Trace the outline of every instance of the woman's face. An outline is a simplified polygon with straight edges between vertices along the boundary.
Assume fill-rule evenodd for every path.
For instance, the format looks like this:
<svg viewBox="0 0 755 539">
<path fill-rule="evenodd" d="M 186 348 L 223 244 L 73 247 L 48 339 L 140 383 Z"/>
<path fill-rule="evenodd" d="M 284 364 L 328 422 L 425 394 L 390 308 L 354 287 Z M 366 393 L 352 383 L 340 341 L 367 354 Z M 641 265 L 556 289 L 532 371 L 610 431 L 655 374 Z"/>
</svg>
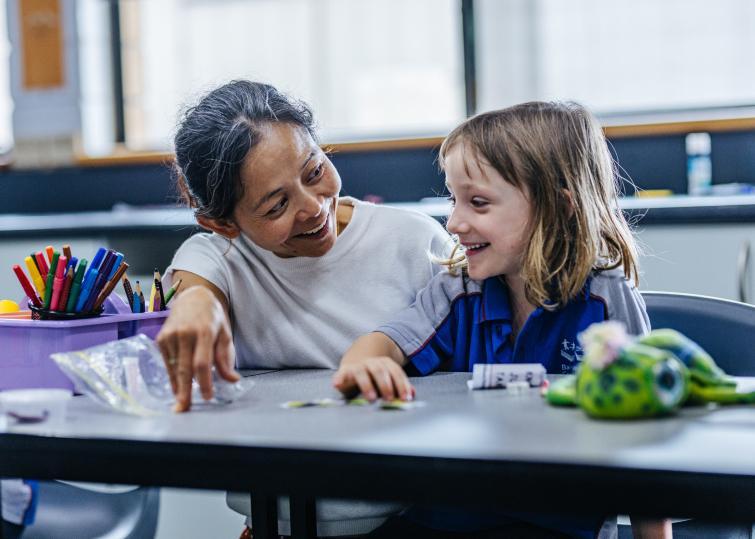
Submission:
<svg viewBox="0 0 755 539">
<path fill-rule="evenodd" d="M 331 162 L 305 128 L 285 123 L 268 123 L 260 126 L 261 140 L 242 163 L 241 176 L 244 193 L 233 213 L 234 224 L 257 245 L 282 257 L 306 256 L 319 257 L 328 252 L 336 242 L 336 208 L 342 180 Z"/>
</svg>

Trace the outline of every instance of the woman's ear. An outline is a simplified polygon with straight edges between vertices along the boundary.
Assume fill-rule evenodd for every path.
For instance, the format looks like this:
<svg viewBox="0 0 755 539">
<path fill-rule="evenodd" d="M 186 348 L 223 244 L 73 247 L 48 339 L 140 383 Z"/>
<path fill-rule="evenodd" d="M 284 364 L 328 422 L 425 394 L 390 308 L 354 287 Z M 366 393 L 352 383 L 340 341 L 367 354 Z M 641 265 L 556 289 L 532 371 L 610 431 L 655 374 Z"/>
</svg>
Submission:
<svg viewBox="0 0 755 539">
<path fill-rule="evenodd" d="M 214 232 L 228 239 L 236 239 L 240 234 L 240 230 L 236 224 L 232 221 L 224 219 L 214 219 L 201 216 L 197 216 L 197 222 L 204 228 Z"/>
</svg>

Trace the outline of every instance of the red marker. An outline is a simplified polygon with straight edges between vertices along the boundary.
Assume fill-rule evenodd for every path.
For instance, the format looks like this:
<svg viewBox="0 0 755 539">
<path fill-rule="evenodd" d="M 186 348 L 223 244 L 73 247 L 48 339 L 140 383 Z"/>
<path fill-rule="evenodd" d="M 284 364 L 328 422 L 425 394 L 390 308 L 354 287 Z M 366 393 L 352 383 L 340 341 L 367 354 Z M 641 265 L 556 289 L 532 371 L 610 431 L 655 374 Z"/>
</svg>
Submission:
<svg viewBox="0 0 755 539">
<path fill-rule="evenodd" d="M 68 260 L 66 256 L 60 256 L 56 267 L 56 271 L 53 283 L 53 292 L 50 306 L 50 310 L 54 311 L 58 310 L 58 306 L 62 291 L 64 287 L 65 268 L 66 268 Z"/>
<path fill-rule="evenodd" d="M 43 281 L 46 281 L 49 272 L 49 268 L 42 251 L 38 251 L 40 252 L 35 253 L 35 257 L 40 274 L 42 277 Z"/>
<path fill-rule="evenodd" d="M 43 306 L 35 291 L 25 274 L 19 265 L 13 265 L 13 270 L 17 277 L 24 291 L 29 298 L 35 306 L 39 307 Z"/>
</svg>

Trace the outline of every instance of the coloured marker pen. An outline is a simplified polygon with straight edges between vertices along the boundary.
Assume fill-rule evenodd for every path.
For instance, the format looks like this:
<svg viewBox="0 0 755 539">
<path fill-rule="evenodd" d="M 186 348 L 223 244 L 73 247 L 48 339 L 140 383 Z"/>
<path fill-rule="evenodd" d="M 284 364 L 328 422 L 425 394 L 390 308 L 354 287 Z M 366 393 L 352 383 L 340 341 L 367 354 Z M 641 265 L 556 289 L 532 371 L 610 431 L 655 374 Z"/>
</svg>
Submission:
<svg viewBox="0 0 755 539">
<path fill-rule="evenodd" d="M 115 260 L 111 271 L 107 277 L 107 281 L 111 280 L 119 268 L 124 257 L 122 253 L 116 251 Z"/>
<path fill-rule="evenodd" d="M 41 250 L 40 252 L 35 253 L 35 259 L 39 272 L 42 277 L 43 281 L 46 281 L 48 276 L 49 270 L 47 262 Z"/>
<path fill-rule="evenodd" d="M 36 292 L 27 278 L 25 274 L 19 265 L 13 265 L 13 270 L 17 277 L 25 293 L 35 306 L 40 307 L 42 306 L 42 304 L 38 297 Z"/>
<path fill-rule="evenodd" d="M 52 263 L 53 256 L 55 251 L 52 245 L 49 245 L 45 247 L 45 249 L 48 260 Z"/>
<path fill-rule="evenodd" d="M 84 312 L 89 312 L 93 310 L 96 301 L 99 294 L 104 287 L 107 281 L 107 276 L 110 272 L 115 261 L 116 257 L 115 252 L 109 252 L 98 271 L 96 278 L 91 288 L 88 292 L 88 296 L 83 306 Z"/>
<path fill-rule="evenodd" d="M 34 260 L 31 256 L 27 256 L 24 260 L 35 287 L 40 298 L 44 298 L 45 292 L 45 285 L 37 266 Z"/>
<path fill-rule="evenodd" d="M 87 264 L 87 260 L 82 258 L 78 265 L 69 296 L 66 307 L 66 312 L 74 312 L 79 295 Z"/>
<path fill-rule="evenodd" d="M 66 276 L 64 279 L 64 284 L 60 299 L 58 306 L 58 310 L 65 312 L 67 309 L 68 299 L 70 295 L 74 274 L 74 269 L 69 265 L 66 272 Z"/>
<path fill-rule="evenodd" d="M 59 259 L 59 253 L 55 251 L 52 257 L 51 263 L 46 281 L 46 287 L 44 299 L 43 309 L 49 309 L 51 305 L 54 281 Z"/>
<path fill-rule="evenodd" d="M 59 306 L 60 298 L 64 286 L 65 270 L 67 266 L 68 258 L 64 255 L 59 257 L 56 267 L 55 276 L 53 282 L 53 288 L 52 297 L 50 305 L 50 310 L 57 311 Z"/>
</svg>

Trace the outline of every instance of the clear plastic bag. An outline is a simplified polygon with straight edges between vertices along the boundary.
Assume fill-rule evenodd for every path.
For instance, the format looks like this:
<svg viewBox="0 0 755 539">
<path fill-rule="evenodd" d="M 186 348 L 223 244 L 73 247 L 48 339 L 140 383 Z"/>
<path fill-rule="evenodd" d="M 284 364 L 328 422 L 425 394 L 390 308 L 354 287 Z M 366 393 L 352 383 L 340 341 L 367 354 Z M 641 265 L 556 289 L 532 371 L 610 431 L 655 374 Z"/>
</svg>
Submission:
<svg viewBox="0 0 755 539">
<path fill-rule="evenodd" d="M 87 395 L 96 401 L 110 408 L 132 415 L 150 415 L 169 412 L 175 401 L 171 388 L 168 373 L 159 350 L 153 341 L 145 335 L 140 335 L 110 342 L 79 351 L 52 354 L 51 357 L 59 367 L 74 383 L 78 391 Z M 207 402 L 202 399 L 197 382 L 193 381 L 192 400 L 195 406 L 210 406 L 227 404 L 236 400 L 248 392 L 254 382 L 243 379 L 234 383 L 228 382 L 219 377 L 213 368 L 213 398 Z"/>
</svg>

